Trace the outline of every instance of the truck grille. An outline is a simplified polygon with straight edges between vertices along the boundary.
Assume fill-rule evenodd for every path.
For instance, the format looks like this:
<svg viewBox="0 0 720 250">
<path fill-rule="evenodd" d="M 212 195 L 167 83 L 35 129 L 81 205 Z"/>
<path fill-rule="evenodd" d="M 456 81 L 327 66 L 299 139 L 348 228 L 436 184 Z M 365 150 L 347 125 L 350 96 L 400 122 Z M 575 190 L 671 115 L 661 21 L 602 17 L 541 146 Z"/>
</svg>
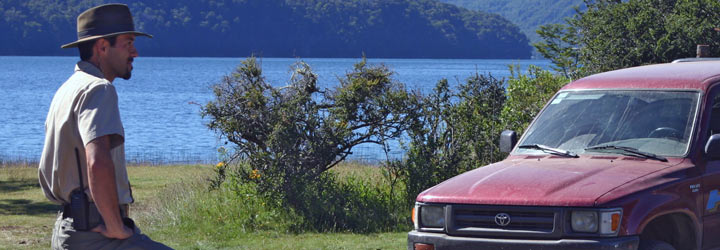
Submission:
<svg viewBox="0 0 720 250">
<path fill-rule="evenodd" d="M 559 209 L 547 208 L 518 207 L 479 206 L 471 205 L 450 205 L 450 220 L 448 224 L 448 234 L 454 235 L 475 236 L 498 236 L 503 237 L 524 236 L 544 238 L 557 236 L 561 233 L 559 229 L 556 225 L 559 225 L 561 211 Z M 508 225 L 502 225 L 496 222 L 496 216 L 502 217 L 502 215 L 508 216 Z"/>
</svg>

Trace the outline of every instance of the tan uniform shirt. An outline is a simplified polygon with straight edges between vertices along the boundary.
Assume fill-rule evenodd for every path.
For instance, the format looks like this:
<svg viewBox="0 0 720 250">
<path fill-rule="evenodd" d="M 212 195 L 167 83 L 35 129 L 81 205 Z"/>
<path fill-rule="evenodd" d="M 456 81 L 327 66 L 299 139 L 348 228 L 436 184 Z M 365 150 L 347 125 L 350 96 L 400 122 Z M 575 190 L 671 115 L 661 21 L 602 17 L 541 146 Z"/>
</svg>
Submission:
<svg viewBox="0 0 720 250">
<path fill-rule="evenodd" d="M 81 60 L 75 67 L 75 72 L 56 92 L 49 109 L 45 124 L 46 137 L 39 167 L 39 181 L 45 195 L 50 201 L 61 204 L 68 204 L 71 191 L 81 186 L 78 177 L 78 164 L 74 149 L 78 150 L 83 179 L 83 187 L 89 196 L 85 150 L 85 145 L 97 138 L 107 135 L 111 135 L 111 156 L 114 164 L 119 204 L 128 204 L 133 202 L 131 191 L 125 164 L 124 145 L 124 130 L 120 117 L 117 94 L 114 86 L 103 75 L 99 69 L 90 63 Z"/>
</svg>

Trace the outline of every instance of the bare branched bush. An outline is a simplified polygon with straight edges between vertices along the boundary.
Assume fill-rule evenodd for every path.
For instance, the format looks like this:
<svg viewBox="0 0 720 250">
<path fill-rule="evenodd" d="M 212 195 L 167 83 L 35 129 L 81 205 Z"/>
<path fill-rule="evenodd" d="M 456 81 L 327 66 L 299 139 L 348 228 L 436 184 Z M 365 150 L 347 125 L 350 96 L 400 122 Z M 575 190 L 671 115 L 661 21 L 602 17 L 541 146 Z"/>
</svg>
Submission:
<svg viewBox="0 0 720 250">
<path fill-rule="evenodd" d="M 317 228 L 324 229 L 346 229 L 353 219 L 347 213 L 358 211 L 344 211 L 353 204 L 365 202 L 342 197 L 337 190 L 352 189 L 337 183 L 332 175 L 327 171 L 347 158 L 354 147 L 363 144 L 385 144 L 387 140 L 398 138 L 411 126 L 412 116 L 419 107 L 419 99 L 407 91 L 402 84 L 392 79 L 392 72 L 383 65 L 368 65 L 364 59 L 342 78 L 338 87 L 321 91 L 317 86 L 317 77 L 306 63 L 299 62 L 293 66 L 293 76 L 287 86 L 277 88 L 266 82 L 261 69 L 255 58 L 249 58 L 230 76 L 225 77 L 222 82 L 214 86 L 215 100 L 208 103 L 202 110 L 204 117 L 211 117 L 209 127 L 219 132 L 236 147 L 231 160 L 239 159 L 248 164 L 236 169 L 236 176 L 243 180 L 256 183 L 259 192 L 288 205 Z M 327 201 L 335 201 L 333 205 Z"/>
</svg>

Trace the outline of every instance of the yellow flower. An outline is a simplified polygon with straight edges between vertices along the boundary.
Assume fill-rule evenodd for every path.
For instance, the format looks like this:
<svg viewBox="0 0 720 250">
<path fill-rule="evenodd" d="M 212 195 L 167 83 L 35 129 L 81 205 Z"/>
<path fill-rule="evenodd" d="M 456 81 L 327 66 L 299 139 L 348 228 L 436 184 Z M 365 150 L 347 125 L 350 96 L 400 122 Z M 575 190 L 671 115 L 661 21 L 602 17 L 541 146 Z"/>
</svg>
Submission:
<svg viewBox="0 0 720 250">
<path fill-rule="evenodd" d="M 258 171 L 257 169 L 253 169 L 250 174 L 249 177 L 252 179 L 257 179 L 261 177 L 261 176 Z"/>
<path fill-rule="evenodd" d="M 226 164 L 222 161 L 218 163 L 217 162 L 216 168 L 219 168 L 217 169 L 224 167 L 225 165 Z"/>
</svg>

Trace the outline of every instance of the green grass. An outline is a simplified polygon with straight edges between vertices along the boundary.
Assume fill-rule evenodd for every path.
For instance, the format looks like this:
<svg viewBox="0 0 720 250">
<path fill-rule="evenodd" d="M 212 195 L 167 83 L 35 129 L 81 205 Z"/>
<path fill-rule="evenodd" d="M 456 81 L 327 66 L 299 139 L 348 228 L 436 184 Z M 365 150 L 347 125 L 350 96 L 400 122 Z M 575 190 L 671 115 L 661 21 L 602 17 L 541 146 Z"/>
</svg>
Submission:
<svg viewBox="0 0 720 250">
<path fill-rule="evenodd" d="M 383 171 L 380 166 L 370 165 L 365 164 L 356 162 L 344 162 L 330 169 L 330 172 L 337 174 L 338 178 L 342 180 L 349 178 L 359 178 L 365 180 L 374 185 L 379 185 L 385 182 L 385 180 L 382 171 Z"/>
<path fill-rule="evenodd" d="M 201 240 L 190 242 L 184 240 L 181 249 L 406 249 L 406 245 L 407 233 L 403 232 L 361 235 L 362 234 L 338 233 L 328 233 L 322 234 L 316 233 L 294 234 L 288 234 L 269 231 L 265 231 L 239 235 L 221 242 L 206 240 Z M 166 243 L 169 241 L 160 240 Z"/>
<path fill-rule="evenodd" d="M 41 248 L 45 249 L 49 248 L 49 240 L 53 225 L 55 220 L 54 216 L 58 210 L 59 206 L 55 205 L 47 200 L 40 189 L 36 169 L 24 166 L 0 167 L 0 249 L 13 249 L 23 247 L 33 248 L 37 249 Z"/>
<path fill-rule="evenodd" d="M 207 179 L 212 173 L 212 166 L 133 166 L 128 168 L 136 203 L 131 206 L 131 214 L 145 234 L 176 249 L 406 249 L 406 232 L 368 234 L 336 233 L 306 233 L 296 234 L 287 232 L 288 223 L 296 219 L 291 212 L 274 209 L 247 187 L 226 187 L 211 191 L 207 189 Z M 38 184 L 36 166 L 0 166 L 0 249 L 48 249 L 53 224 L 59 206 L 51 203 L 45 198 Z M 382 179 L 381 169 L 359 164 L 343 164 L 332 170 L 342 177 L 350 176 L 371 180 Z"/>
</svg>

